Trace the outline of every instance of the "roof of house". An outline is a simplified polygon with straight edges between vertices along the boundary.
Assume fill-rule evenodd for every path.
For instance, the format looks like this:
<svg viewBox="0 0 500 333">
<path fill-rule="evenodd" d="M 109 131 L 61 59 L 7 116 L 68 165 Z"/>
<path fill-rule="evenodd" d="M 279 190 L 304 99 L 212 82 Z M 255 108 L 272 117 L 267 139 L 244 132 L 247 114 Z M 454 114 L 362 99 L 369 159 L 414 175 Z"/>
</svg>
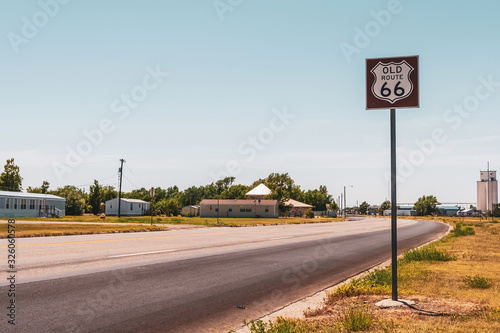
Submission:
<svg viewBox="0 0 500 333">
<path fill-rule="evenodd" d="M 451 206 L 440 205 L 436 206 L 437 209 L 452 210 L 459 210 L 459 207 L 457 206 Z"/>
<path fill-rule="evenodd" d="M 49 194 L 35 193 L 12 192 L 10 192 L 12 191 L 0 191 L 0 196 L 16 197 L 23 198 L 30 198 L 45 199 L 66 200 L 66 199 L 61 197 Z"/>
<path fill-rule="evenodd" d="M 271 190 L 268 188 L 263 184 L 259 184 L 259 185 L 247 193 L 246 194 L 246 195 L 253 196 L 263 196 L 271 194 Z"/>
<path fill-rule="evenodd" d="M 275 205 L 277 202 L 277 200 L 252 200 L 230 199 L 205 199 L 200 202 L 200 206 L 203 205 L 257 205 Z"/>
<path fill-rule="evenodd" d="M 142 200 L 137 199 L 121 198 L 122 202 L 135 203 L 150 203 Z M 119 198 L 116 198 L 106 201 L 107 202 L 114 200 L 116 200 Z"/>
<path fill-rule="evenodd" d="M 285 201 L 285 205 L 291 205 L 292 207 L 303 208 L 313 208 L 313 206 L 308 204 L 303 203 L 292 199 L 289 199 Z"/>
</svg>

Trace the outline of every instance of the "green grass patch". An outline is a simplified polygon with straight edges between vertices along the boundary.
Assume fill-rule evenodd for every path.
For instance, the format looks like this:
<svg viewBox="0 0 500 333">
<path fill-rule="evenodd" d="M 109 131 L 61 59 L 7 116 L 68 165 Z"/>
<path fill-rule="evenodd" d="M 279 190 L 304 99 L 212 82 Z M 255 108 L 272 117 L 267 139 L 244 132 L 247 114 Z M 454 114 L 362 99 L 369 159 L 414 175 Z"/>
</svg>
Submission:
<svg viewBox="0 0 500 333">
<path fill-rule="evenodd" d="M 432 246 L 425 246 L 419 249 L 404 251 L 403 256 L 402 262 L 406 262 L 419 261 L 417 262 L 426 261 L 452 261 L 456 259 L 455 257 L 447 253 L 448 252 L 438 250 Z"/>
<path fill-rule="evenodd" d="M 299 325 L 296 320 L 291 320 L 282 318 L 278 318 L 274 324 L 271 320 L 267 324 L 261 320 L 254 321 L 254 319 L 248 323 L 245 320 L 244 323 L 250 331 L 252 333 L 300 333 L 305 332 L 303 325 Z"/>
<path fill-rule="evenodd" d="M 455 227 L 451 232 L 451 235 L 455 236 L 453 237 L 467 236 L 471 235 L 475 235 L 475 231 L 473 227 L 471 226 L 466 226 L 465 228 L 463 223 L 457 223 Z"/>
<path fill-rule="evenodd" d="M 339 299 L 356 296 L 370 294 L 374 295 L 391 293 L 392 275 L 390 268 L 387 269 L 376 270 L 364 277 L 352 280 L 348 283 L 340 286 L 327 296 L 327 302 L 332 303 Z"/>
<path fill-rule="evenodd" d="M 492 287 L 494 283 L 490 280 L 486 278 L 482 277 L 478 275 L 473 276 L 475 277 L 465 276 L 467 277 L 463 278 L 463 282 L 468 286 L 472 288 L 481 289 L 487 289 Z"/>
<path fill-rule="evenodd" d="M 342 324 L 344 328 L 350 332 L 364 331 L 370 328 L 374 320 L 373 315 L 370 309 L 367 305 L 359 305 L 355 304 L 348 307 L 343 312 Z"/>
</svg>

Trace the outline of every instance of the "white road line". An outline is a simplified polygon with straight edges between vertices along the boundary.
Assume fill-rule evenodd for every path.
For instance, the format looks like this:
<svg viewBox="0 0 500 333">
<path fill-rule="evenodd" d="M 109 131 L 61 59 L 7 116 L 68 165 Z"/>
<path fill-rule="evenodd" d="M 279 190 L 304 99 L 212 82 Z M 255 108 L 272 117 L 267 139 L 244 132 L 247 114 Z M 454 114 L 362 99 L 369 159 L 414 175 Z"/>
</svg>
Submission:
<svg viewBox="0 0 500 333">
<path fill-rule="evenodd" d="M 107 258 L 114 258 L 121 257 L 134 256 L 148 254 L 160 253 L 176 251 L 175 249 L 171 249 L 169 250 L 153 251 L 149 252 L 135 253 L 131 254 L 127 254 L 119 255 L 110 256 Z"/>
<path fill-rule="evenodd" d="M 270 240 L 275 240 L 284 239 L 293 238 L 293 236 L 282 236 L 284 237 L 280 237 L 270 238 Z"/>
</svg>

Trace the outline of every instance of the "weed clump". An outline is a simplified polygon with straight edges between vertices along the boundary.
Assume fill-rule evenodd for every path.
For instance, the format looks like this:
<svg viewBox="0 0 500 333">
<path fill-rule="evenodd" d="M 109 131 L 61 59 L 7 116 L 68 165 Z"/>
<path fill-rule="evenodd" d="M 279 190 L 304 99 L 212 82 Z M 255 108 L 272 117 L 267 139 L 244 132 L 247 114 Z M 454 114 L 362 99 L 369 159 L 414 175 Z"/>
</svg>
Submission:
<svg viewBox="0 0 500 333">
<path fill-rule="evenodd" d="M 463 278 L 463 282 L 468 286 L 472 288 L 481 289 L 487 289 L 493 286 L 493 282 L 487 278 L 481 277 L 477 275 L 473 277 L 467 276 Z"/>
<path fill-rule="evenodd" d="M 448 252 L 438 250 L 431 246 L 427 246 L 422 248 L 413 250 L 406 251 L 403 253 L 403 257 L 402 262 L 422 261 L 452 261 L 456 259 L 455 257 L 447 253 Z"/>
<path fill-rule="evenodd" d="M 293 320 L 288 320 L 281 317 L 276 320 L 275 324 L 271 321 L 267 324 L 261 320 L 256 321 L 252 320 L 249 322 L 244 321 L 244 323 L 250 331 L 252 333 L 293 333 L 298 332 L 299 325 L 298 325 L 297 321 Z"/>
<path fill-rule="evenodd" d="M 471 235 L 475 235 L 475 231 L 473 227 L 470 226 L 464 227 L 463 223 L 457 223 L 457 224 L 453 230 L 452 229 L 451 234 L 455 237 L 466 236 Z"/>
<path fill-rule="evenodd" d="M 358 305 L 354 304 L 349 306 L 348 308 L 344 309 L 343 314 L 342 324 L 346 330 L 351 332 L 362 331 L 369 329 L 372 324 L 373 320 L 373 315 L 368 306 L 364 305 Z"/>
</svg>

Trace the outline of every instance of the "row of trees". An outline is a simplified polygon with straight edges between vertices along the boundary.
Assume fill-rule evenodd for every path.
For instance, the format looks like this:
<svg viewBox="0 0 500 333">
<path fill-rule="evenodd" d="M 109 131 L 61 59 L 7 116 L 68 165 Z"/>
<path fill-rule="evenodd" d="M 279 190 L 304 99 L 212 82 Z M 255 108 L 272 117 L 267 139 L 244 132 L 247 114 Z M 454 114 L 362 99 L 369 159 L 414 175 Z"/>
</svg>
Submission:
<svg viewBox="0 0 500 333">
<path fill-rule="evenodd" d="M 235 177 L 228 177 L 203 186 L 192 186 L 182 191 L 176 186 L 169 187 L 165 189 L 159 187 L 155 188 L 155 195 L 151 197 L 148 189 L 142 188 L 121 194 L 123 198 L 130 198 L 143 200 L 151 203 L 156 211 L 169 215 L 177 215 L 181 207 L 189 205 L 197 205 L 204 199 L 245 199 L 248 191 L 260 184 L 264 184 L 273 191 L 267 198 L 279 200 L 281 214 L 291 208 L 285 205 L 286 199 L 293 199 L 313 205 L 315 210 L 337 210 L 338 208 L 325 186 L 320 186 L 318 189 L 303 191 L 288 174 L 272 173 L 268 177 L 257 180 L 250 185 L 235 184 Z M 66 215 L 81 215 L 85 213 L 99 214 L 102 210 L 102 202 L 118 197 L 118 192 L 113 186 L 101 185 L 96 179 L 93 184 L 88 192 L 70 185 L 51 190 L 49 182 L 44 181 L 40 187 L 27 187 L 27 193 L 38 193 L 51 194 L 66 198 Z M 13 158 L 8 160 L 0 177 L 0 190 L 9 191 L 22 191 L 22 179 L 19 169 Z"/>
<path fill-rule="evenodd" d="M 284 214 L 291 208 L 285 204 L 287 199 L 294 199 L 314 206 L 314 210 L 322 211 L 331 210 L 337 211 L 339 208 L 325 186 L 321 186 L 317 189 L 304 191 L 287 173 L 271 173 L 268 177 L 257 180 L 250 185 L 235 184 L 235 177 L 228 177 L 204 186 L 192 186 L 182 191 L 176 186 L 169 187 L 165 189 L 159 187 L 155 188 L 155 195 L 151 198 L 149 190 L 144 188 L 134 190 L 130 192 L 122 193 L 122 198 L 130 198 L 143 200 L 151 203 L 156 211 L 168 215 L 177 215 L 180 208 L 189 205 L 197 205 L 204 199 L 245 199 L 247 192 L 260 184 L 266 185 L 272 192 L 267 198 L 279 200 L 280 213 Z M 82 215 L 84 212 L 98 214 L 102 211 L 101 203 L 114 198 L 118 197 L 118 192 L 113 186 L 101 185 L 94 179 L 94 184 L 90 186 L 89 194 L 74 186 L 69 185 L 53 190 L 49 190 L 50 184 L 45 180 L 40 187 L 27 187 L 27 193 L 42 193 L 51 194 L 66 198 L 66 215 Z M 0 190 L 7 191 L 22 191 L 22 178 L 18 167 L 11 158 L 7 160 L 3 171 L 0 175 Z M 419 215 L 430 215 L 438 212 L 436 207 L 439 203 L 436 197 L 424 195 L 415 202 L 414 207 Z M 361 214 L 367 214 L 370 205 L 364 200 L 356 209 Z M 384 211 L 391 208 L 391 201 L 384 201 L 380 206 L 378 212 L 382 216 Z M 497 208 L 494 213 L 499 213 Z"/>
<path fill-rule="evenodd" d="M 414 204 L 414 208 L 417 212 L 418 215 L 423 216 L 435 214 L 439 213 L 439 210 L 435 207 L 440 204 L 436 197 L 431 195 L 427 196 L 424 195 L 417 200 Z M 370 205 L 365 201 L 359 205 L 356 209 L 357 212 L 364 215 L 368 213 Z M 391 209 L 391 202 L 387 200 L 383 202 L 380 206 L 378 210 L 378 215 L 383 215 L 384 211 Z"/>
</svg>

